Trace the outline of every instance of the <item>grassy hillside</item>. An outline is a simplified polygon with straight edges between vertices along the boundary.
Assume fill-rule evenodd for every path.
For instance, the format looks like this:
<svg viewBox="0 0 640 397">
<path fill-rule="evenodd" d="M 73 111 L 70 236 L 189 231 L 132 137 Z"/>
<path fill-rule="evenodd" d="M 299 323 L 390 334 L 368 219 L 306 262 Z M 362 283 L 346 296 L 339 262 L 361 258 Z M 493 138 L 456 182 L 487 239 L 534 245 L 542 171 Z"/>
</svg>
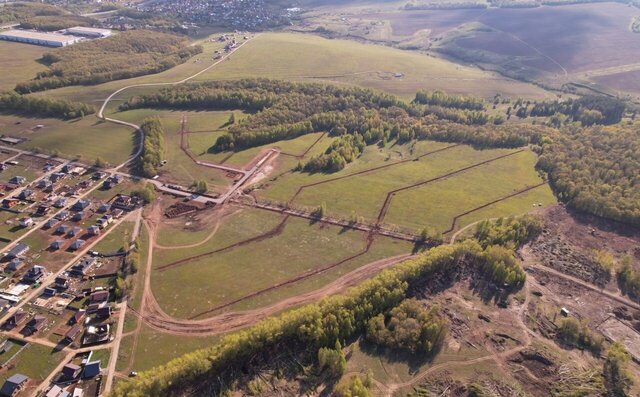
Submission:
<svg viewBox="0 0 640 397">
<path fill-rule="evenodd" d="M 287 33 L 266 33 L 258 36 L 241 49 L 227 61 L 197 78 L 201 80 L 246 78 L 256 76 L 296 80 L 323 81 L 341 84 L 354 84 L 384 90 L 408 98 L 413 96 L 418 89 L 445 89 L 451 93 L 470 93 L 484 97 L 492 97 L 497 93 L 512 96 L 539 98 L 546 95 L 545 91 L 534 86 L 513 81 L 474 68 L 457 65 L 450 62 L 414 52 L 403 51 L 384 46 L 364 44 L 343 40 L 331 40 L 312 35 Z"/>
</svg>

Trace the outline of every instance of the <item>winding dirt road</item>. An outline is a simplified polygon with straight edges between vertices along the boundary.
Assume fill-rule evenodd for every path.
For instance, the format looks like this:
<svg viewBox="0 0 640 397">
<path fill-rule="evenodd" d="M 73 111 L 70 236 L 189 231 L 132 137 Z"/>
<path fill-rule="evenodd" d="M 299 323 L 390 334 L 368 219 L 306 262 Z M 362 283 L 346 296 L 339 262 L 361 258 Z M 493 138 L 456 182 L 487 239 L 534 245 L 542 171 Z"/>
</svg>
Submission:
<svg viewBox="0 0 640 397">
<path fill-rule="evenodd" d="M 334 281 L 316 290 L 282 300 L 272 305 L 252 310 L 242 311 L 233 311 L 220 314 L 201 320 L 191 320 L 174 318 L 165 313 L 161 308 L 152 293 L 150 283 L 153 259 L 153 249 L 155 245 L 155 232 L 156 226 L 147 221 L 144 221 L 149 233 L 149 254 L 147 259 L 142 304 L 138 311 L 130 308 L 136 315 L 150 327 L 161 332 L 179 335 L 200 336 L 214 335 L 237 330 L 252 325 L 269 316 L 294 307 L 317 301 L 323 298 L 343 291 L 358 284 L 385 269 L 411 257 L 410 253 L 377 261 L 358 268 L 346 274 Z"/>
</svg>

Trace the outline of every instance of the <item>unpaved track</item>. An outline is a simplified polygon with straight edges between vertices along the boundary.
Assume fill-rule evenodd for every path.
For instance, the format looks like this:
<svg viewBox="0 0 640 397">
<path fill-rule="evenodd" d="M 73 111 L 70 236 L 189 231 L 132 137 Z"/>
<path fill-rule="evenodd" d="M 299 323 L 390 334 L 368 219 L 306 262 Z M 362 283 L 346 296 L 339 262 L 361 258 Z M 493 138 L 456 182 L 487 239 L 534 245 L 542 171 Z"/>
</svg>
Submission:
<svg viewBox="0 0 640 397">
<path fill-rule="evenodd" d="M 152 83 L 145 83 L 135 84 L 123 87 L 117 90 L 107 97 L 100 108 L 96 115 L 97 118 L 114 123 L 130 127 L 139 133 L 140 137 L 137 150 L 132 156 L 132 157 L 115 168 L 115 170 L 119 170 L 134 161 L 142 153 L 143 147 L 144 136 L 140 129 L 140 126 L 126 121 L 104 116 L 104 112 L 110 101 L 117 95 L 129 89 L 139 87 L 170 86 L 182 84 L 191 80 L 208 71 L 222 62 L 257 36 L 257 35 L 241 43 L 237 48 L 227 54 L 217 61 L 196 73 L 181 80 L 174 82 Z"/>
<path fill-rule="evenodd" d="M 502 352 L 498 352 L 481 357 L 467 360 L 456 361 L 452 361 L 432 366 L 419 373 L 408 381 L 386 384 L 379 382 L 374 382 L 386 397 L 390 397 L 401 389 L 407 388 L 413 386 L 423 380 L 428 376 L 437 371 L 454 367 L 471 365 L 481 363 L 487 361 L 495 361 L 497 365 L 502 366 L 507 358 L 515 354 L 524 350 L 530 346 L 532 342 L 532 332 L 526 325 L 524 319 L 526 315 L 530 299 L 530 288 L 529 281 L 526 281 L 524 286 L 525 298 L 524 302 L 519 307 L 517 317 L 518 324 L 523 334 L 523 343 L 516 347 L 506 350 Z"/>
</svg>

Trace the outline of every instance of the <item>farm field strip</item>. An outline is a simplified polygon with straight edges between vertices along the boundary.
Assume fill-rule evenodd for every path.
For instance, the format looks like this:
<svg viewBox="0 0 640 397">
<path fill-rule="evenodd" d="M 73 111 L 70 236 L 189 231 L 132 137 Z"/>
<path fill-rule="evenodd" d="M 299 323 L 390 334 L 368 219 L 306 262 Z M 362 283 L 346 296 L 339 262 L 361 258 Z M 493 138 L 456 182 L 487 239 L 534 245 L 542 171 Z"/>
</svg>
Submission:
<svg viewBox="0 0 640 397">
<path fill-rule="evenodd" d="M 413 158 L 402 160 L 368 169 L 345 175 L 313 183 L 300 186 L 288 202 L 292 204 L 295 200 L 305 189 L 349 178 L 360 175 L 366 174 L 413 161 L 416 161 L 422 158 L 451 149 L 461 145 L 455 144 L 431 151 Z"/>
<path fill-rule="evenodd" d="M 261 294 L 263 289 L 271 290 L 296 281 L 290 280 L 292 276 L 301 279 L 326 271 L 327 263 L 337 266 L 362 252 L 367 246 L 366 233 L 344 230 L 338 227 L 310 223 L 306 220 L 292 218 L 288 218 L 278 235 L 266 239 L 252 239 L 249 245 L 221 252 L 214 256 L 192 259 L 179 269 L 173 268 L 152 274 L 153 292 L 160 306 L 170 314 L 185 318 L 189 318 L 203 311 L 244 297 L 254 292 Z M 173 288 L 176 284 L 189 285 L 188 290 Z"/>
<path fill-rule="evenodd" d="M 384 203 L 378 215 L 377 219 L 379 223 L 383 222 L 385 218 L 393 197 L 398 193 L 419 187 L 445 179 L 450 177 L 482 166 L 517 154 L 525 152 L 525 150 L 518 150 L 510 153 L 505 154 L 486 160 L 474 164 L 443 175 L 420 182 L 407 186 L 388 192 Z"/>
<path fill-rule="evenodd" d="M 370 232 L 366 237 L 366 245 L 362 250 L 348 257 L 341 259 L 338 261 L 316 269 L 310 270 L 304 273 L 277 283 L 270 286 L 248 294 L 236 299 L 219 305 L 196 314 L 188 318 L 191 320 L 219 311 L 247 300 L 263 295 L 267 293 L 298 282 L 323 273 L 342 265 L 347 262 L 351 261 L 368 253 L 373 243 L 373 236 Z"/>
<path fill-rule="evenodd" d="M 403 191 L 395 196 L 385 216 L 385 220 L 392 224 L 399 224 L 414 230 L 425 227 L 430 227 L 439 231 L 444 231 L 449 228 L 454 217 L 462 212 L 468 211 L 487 203 L 529 187 L 544 182 L 532 166 L 534 153 L 526 151 L 515 154 L 508 159 L 499 159 L 493 162 L 457 175 L 453 178 L 445 178 L 414 188 Z M 535 203 L 527 203 L 514 198 L 512 203 L 517 203 L 514 215 L 525 211 Z"/>
<path fill-rule="evenodd" d="M 548 183 L 545 181 L 536 185 L 530 186 L 494 200 L 459 214 L 454 217 L 451 224 L 450 228 L 442 233 L 446 235 L 454 231 L 456 227 L 458 220 L 463 217 L 491 206 L 514 197 L 521 195 L 530 191 L 546 185 Z"/>
</svg>

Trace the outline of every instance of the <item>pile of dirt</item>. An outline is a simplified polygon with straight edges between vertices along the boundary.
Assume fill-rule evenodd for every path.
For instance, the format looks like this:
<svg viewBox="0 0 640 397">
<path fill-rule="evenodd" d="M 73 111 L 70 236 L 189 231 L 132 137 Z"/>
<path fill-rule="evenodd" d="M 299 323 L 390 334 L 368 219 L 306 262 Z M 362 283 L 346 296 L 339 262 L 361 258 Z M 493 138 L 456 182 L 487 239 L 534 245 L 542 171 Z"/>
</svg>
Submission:
<svg viewBox="0 0 640 397">
<path fill-rule="evenodd" d="M 180 203 L 180 202 L 174 204 L 167 208 L 165 212 L 165 216 L 170 219 L 175 218 L 189 214 L 193 214 L 201 208 L 195 205 Z"/>
</svg>

